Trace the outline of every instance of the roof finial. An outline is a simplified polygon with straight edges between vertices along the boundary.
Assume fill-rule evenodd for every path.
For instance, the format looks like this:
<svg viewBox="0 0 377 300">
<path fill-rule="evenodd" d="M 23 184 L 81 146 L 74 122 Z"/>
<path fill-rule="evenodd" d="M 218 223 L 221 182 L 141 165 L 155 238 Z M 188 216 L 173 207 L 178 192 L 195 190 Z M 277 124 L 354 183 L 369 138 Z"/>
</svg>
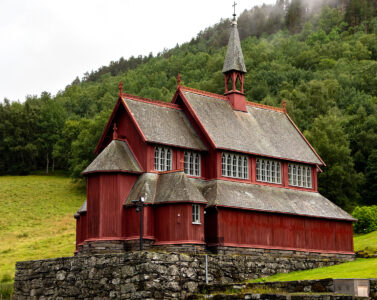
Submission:
<svg viewBox="0 0 377 300">
<path fill-rule="evenodd" d="M 114 140 L 118 139 L 117 128 L 116 122 L 115 124 L 114 122 L 113 129 L 113 140 Z"/>
<path fill-rule="evenodd" d="M 122 94 L 122 91 L 123 85 L 121 81 L 120 81 L 118 86 L 119 90 L 119 96 L 123 95 Z"/>
<path fill-rule="evenodd" d="M 233 17 L 233 21 L 236 21 L 236 12 L 235 11 L 237 3 L 234 1 L 234 4 L 232 5 L 234 9 Z"/>
<path fill-rule="evenodd" d="M 286 107 L 286 101 L 287 100 L 283 99 L 282 104 L 284 112 L 285 114 L 287 112 Z"/>
<path fill-rule="evenodd" d="M 178 73 L 177 78 L 177 88 L 180 88 L 181 84 L 181 77 L 180 73 Z"/>
</svg>

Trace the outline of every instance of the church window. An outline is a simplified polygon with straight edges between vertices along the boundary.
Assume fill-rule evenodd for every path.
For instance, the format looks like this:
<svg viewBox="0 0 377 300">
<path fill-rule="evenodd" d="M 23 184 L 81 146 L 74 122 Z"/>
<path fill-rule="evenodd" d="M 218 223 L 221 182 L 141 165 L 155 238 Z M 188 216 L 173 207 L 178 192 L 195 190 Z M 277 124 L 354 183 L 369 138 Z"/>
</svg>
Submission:
<svg viewBox="0 0 377 300">
<path fill-rule="evenodd" d="M 196 176 L 200 176 L 201 172 L 200 154 L 195 152 L 189 151 L 185 151 L 184 154 L 184 172 L 189 175 Z"/>
<path fill-rule="evenodd" d="M 311 168 L 312 167 L 298 164 L 288 164 L 288 179 L 289 185 L 307 188 L 312 188 L 312 179 Z"/>
<path fill-rule="evenodd" d="M 158 171 L 164 171 L 171 170 L 172 168 L 172 150 L 168 148 L 162 147 L 155 147 L 154 169 Z"/>
<path fill-rule="evenodd" d="M 222 176 L 243 179 L 248 179 L 249 170 L 248 157 L 244 155 L 240 155 L 229 153 L 222 153 Z"/>
<path fill-rule="evenodd" d="M 200 224 L 200 205 L 196 204 L 193 204 L 192 207 L 192 223 L 195 224 Z"/>
<path fill-rule="evenodd" d="M 257 159 L 256 161 L 257 167 L 256 165 L 257 171 L 257 181 L 264 182 L 272 183 L 281 184 L 281 163 L 277 161 L 271 160 L 261 159 Z"/>
</svg>

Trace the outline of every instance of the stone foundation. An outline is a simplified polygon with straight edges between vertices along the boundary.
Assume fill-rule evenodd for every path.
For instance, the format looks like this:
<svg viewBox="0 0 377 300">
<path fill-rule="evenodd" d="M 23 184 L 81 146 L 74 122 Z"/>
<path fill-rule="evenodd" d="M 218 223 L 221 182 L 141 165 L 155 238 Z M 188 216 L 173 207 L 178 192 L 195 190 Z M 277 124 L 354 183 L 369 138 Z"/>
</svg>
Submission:
<svg viewBox="0 0 377 300">
<path fill-rule="evenodd" d="M 117 254 L 86 255 L 82 254 L 72 257 L 33 261 L 20 262 L 16 263 L 15 288 L 15 299 L 79 299 L 106 299 L 111 298 L 134 299 L 182 299 L 191 293 L 197 293 L 198 285 L 205 282 L 205 255 L 146 251 L 137 251 Z M 330 255 L 315 254 L 305 255 L 291 251 L 282 251 L 272 252 L 265 250 L 246 255 L 208 254 L 208 275 L 210 283 L 218 283 L 235 282 L 274 274 L 278 272 L 287 272 L 331 265 L 355 259 L 353 255 Z"/>
<path fill-rule="evenodd" d="M 140 248 L 140 242 L 137 238 L 137 240 L 109 240 L 87 241 L 84 243 L 79 245 L 78 250 L 75 254 L 79 256 L 86 255 L 100 254 L 121 253 L 126 253 L 132 251 L 138 251 Z M 184 253 L 199 254 L 212 253 L 211 251 L 206 249 L 205 245 L 189 244 L 155 245 L 153 240 L 143 239 L 143 250 L 159 251 L 166 252 L 175 252 Z M 232 251 L 231 250 L 232 254 L 239 253 L 236 251 Z"/>
</svg>

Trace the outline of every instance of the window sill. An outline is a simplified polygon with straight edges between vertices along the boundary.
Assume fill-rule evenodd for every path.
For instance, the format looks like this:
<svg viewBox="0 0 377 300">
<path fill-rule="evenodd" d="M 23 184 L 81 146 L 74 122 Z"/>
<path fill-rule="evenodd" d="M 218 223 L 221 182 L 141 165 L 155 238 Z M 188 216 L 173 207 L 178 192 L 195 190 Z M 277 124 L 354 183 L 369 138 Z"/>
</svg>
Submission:
<svg viewBox="0 0 377 300">
<path fill-rule="evenodd" d="M 282 185 L 281 181 L 280 183 L 274 182 L 270 182 L 266 181 L 256 180 L 257 183 L 271 184 L 278 185 Z"/>
<path fill-rule="evenodd" d="M 291 184 L 287 185 L 290 187 L 302 189 L 306 189 L 310 190 L 314 188 L 311 186 L 312 187 L 307 187 L 295 185 L 289 185 Z"/>
<path fill-rule="evenodd" d="M 199 222 L 192 222 L 193 225 L 201 225 L 201 223 Z"/>
<path fill-rule="evenodd" d="M 249 178 L 234 177 L 232 176 L 222 175 L 222 177 L 235 179 L 242 180 L 249 180 Z"/>
</svg>

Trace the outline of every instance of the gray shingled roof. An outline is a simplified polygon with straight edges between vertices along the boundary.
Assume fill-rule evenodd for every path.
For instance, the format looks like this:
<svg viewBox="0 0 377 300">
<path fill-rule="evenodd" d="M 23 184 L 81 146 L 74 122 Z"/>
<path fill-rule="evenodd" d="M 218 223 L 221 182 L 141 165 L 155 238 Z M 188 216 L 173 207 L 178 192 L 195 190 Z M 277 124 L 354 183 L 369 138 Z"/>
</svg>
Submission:
<svg viewBox="0 0 377 300">
<path fill-rule="evenodd" d="M 142 170 L 129 148 L 126 142 L 117 140 L 113 140 L 93 161 L 82 173 L 85 174 L 93 172 L 110 171 L 120 171 L 141 172 Z"/>
<path fill-rule="evenodd" d="M 201 121 L 209 135 L 214 142 L 217 148 L 228 149 L 267 156 L 322 165 L 322 163 L 306 142 L 301 135 L 283 112 L 275 111 L 251 106 L 247 106 L 247 113 L 233 110 L 229 102 L 224 100 L 202 95 L 189 91 L 183 91 L 184 95 Z"/>
<path fill-rule="evenodd" d="M 233 70 L 240 71 L 246 73 L 246 69 L 245 65 L 239 37 L 239 35 L 237 27 L 237 23 L 233 20 L 229 39 L 228 46 L 224 63 L 222 72 L 224 73 L 228 71 Z"/>
<path fill-rule="evenodd" d="M 137 200 L 141 198 L 139 197 L 144 197 L 145 199 L 145 203 L 153 203 L 156 190 L 156 186 L 158 177 L 158 173 L 143 173 L 137 180 L 131 190 L 127 198 L 124 203 L 124 205 L 130 205 L 132 204 L 132 200 Z"/>
<path fill-rule="evenodd" d="M 74 215 L 75 218 L 77 218 L 82 214 L 87 212 L 87 200 L 85 200 L 81 207 L 78 210 Z"/>
<path fill-rule="evenodd" d="M 347 213 L 317 192 L 304 191 L 275 187 L 221 180 L 216 180 L 206 181 L 199 179 L 189 178 L 181 171 L 162 174 L 150 173 L 145 173 L 139 177 L 132 189 L 128 197 L 125 201 L 124 205 L 130 205 L 132 200 L 138 199 L 142 196 L 145 197 L 145 202 L 151 204 L 171 202 L 197 202 L 206 203 L 210 206 L 214 205 L 271 212 L 284 213 L 307 216 L 354 221 L 354 219 Z"/>
<path fill-rule="evenodd" d="M 128 205 L 132 204 L 132 200 L 138 199 L 141 197 L 145 197 L 145 203 L 150 203 L 181 202 L 199 202 L 206 203 L 207 201 L 199 191 L 195 185 L 190 182 L 185 173 L 181 171 L 171 172 L 163 174 L 149 173 L 145 173 L 138 178 L 124 204 L 124 205 Z"/>
<path fill-rule="evenodd" d="M 205 146 L 198 136 L 182 110 L 140 101 L 124 98 L 124 99 L 130 110 L 140 127 L 147 141 L 157 143 L 167 144 L 175 146 L 200 150 L 207 150 Z"/>
<path fill-rule="evenodd" d="M 233 182 L 221 180 L 214 180 L 202 185 L 202 191 L 204 196 L 210 205 L 215 205 L 235 207 L 264 211 L 294 214 L 335 219 L 354 220 L 349 214 L 318 193 L 266 186 Z"/>
<path fill-rule="evenodd" d="M 180 171 L 178 172 L 173 172 L 160 175 L 158 182 L 158 186 L 155 198 L 155 203 L 164 202 L 174 201 L 178 201 L 186 202 L 184 201 L 195 202 L 207 202 L 199 191 L 189 180 L 184 172 Z"/>
</svg>

